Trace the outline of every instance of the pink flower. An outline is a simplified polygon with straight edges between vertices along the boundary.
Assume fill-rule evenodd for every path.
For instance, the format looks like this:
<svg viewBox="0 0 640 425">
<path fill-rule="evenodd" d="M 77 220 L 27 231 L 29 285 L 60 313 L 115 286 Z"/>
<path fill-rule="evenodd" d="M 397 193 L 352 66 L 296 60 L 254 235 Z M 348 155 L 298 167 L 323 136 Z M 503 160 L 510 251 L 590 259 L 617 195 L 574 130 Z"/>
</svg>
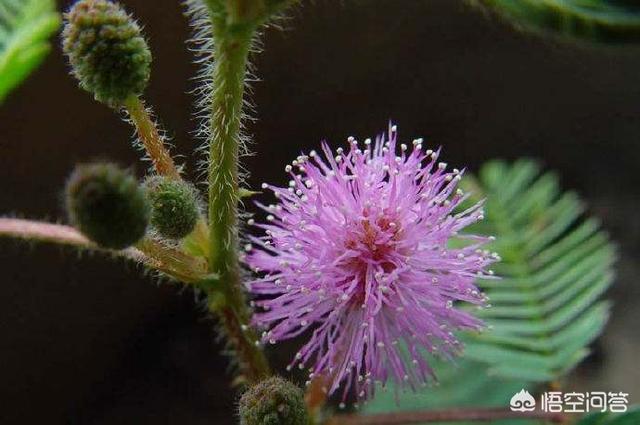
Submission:
<svg viewBox="0 0 640 425">
<path fill-rule="evenodd" d="M 377 383 L 386 383 L 390 378 L 400 386 L 424 384 L 434 376 L 427 359 L 429 353 L 449 358 L 460 351 L 460 344 L 452 330 L 481 330 L 483 323 L 467 311 L 456 308 L 458 301 L 484 306 L 486 299 L 474 284 L 475 278 L 491 276 L 484 269 L 497 258 L 480 248 L 489 238 L 458 233 L 467 226 L 483 218 L 481 202 L 459 213 L 456 209 L 468 196 L 456 187 L 463 173 L 457 170 L 446 172 L 446 164 L 437 162 L 439 151 L 423 150 L 421 139 L 414 140 L 412 147 L 397 144 L 396 128 L 392 125 L 386 142 L 384 135 L 360 144 L 350 136 L 348 150 L 338 148 L 335 154 L 323 143 L 324 159 L 314 151 L 300 157 L 285 169 L 292 177 L 288 188 L 262 185 L 273 191 L 278 201 L 277 205 L 261 206 L 268 212 L 267 223 L 256 225 L 266 231 L 266 237 L 251 239 L 257 250 L 247 246 L 246 264 L 262 276 L 248 283 L 248 288 L 256 298 L 255 324 L 265 328 L 262 341 L 274 344 L 312 330 L 310 338 L 298 352 L 290 366 L 309 367 L 313 376 L 324 375 L 329 381 L 328 393 L 333 393 L 344 382 L 343 400 L 354 389 L 359 398 L 371 398 Z M 461 242 L 452 247 L 449 243 L 453 238 Z"/>
</svg>

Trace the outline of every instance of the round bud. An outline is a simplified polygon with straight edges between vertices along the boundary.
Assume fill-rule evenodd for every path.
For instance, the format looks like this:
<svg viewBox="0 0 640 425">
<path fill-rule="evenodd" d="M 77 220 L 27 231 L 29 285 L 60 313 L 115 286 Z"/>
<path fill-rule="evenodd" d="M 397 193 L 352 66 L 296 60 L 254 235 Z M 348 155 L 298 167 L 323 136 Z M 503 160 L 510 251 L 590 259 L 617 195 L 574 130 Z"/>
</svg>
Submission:
<svg viewBox="0 0 640 425">
<path fill-rule="evenodd" d="M 196 191 L 193 186 L 183 181 L 159 176 L 155 176 L 147 180 L 145 183 L 147 194 L 151 207 L 151 223 L 161 236 L 172 239 L 180 239 L 188 235 L 194 228 L 198 219 L 198 204 Z"/>
<path fill-rule="evenodd" d="M 139 96 L 146 88 L 150 75 L 151 53 L 138 25 L 119 4 L 106 0 L 79 0 L 65 15 L 65 24 L 62 36 L 63 40 L 63 49 L 72 67 L 72 72 L 79 81 L 81 87 L 94 95 L 97 100 L 113 107 L 119 107 L 131 96 Z"/>
<path fill-rule="evenodd" d="M 242 396 L 239 403 L 240 425 L 306 425 L 308 421 L 308 414 L 305 405 L 303 391 L 292 383 L 279 377 L 270 377 L 248 389 Z"/>
<path fill-rule="evenodd" d="M 122 249 L 134 244 L 144 237 L 149 220 L 150 210 L 148 202 L 144 192 L 139 186 L 135 178 L 129 173 L 113 164 L 105 163 L 98 163 L 78 166 L 68 180 L 66 187 L 66 206 L 70 222 L 92 241 L 103 247 L 111 249 Z"/>
</svg>

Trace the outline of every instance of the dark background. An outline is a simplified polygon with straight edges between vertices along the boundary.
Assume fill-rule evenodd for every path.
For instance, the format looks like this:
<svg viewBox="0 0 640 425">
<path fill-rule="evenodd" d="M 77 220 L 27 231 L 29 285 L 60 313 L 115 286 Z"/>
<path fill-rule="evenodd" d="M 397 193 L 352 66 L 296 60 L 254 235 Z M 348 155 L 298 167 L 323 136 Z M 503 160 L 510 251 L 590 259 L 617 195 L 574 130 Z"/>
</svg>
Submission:
<svg viewBox="0 0 640 425">
<path fill-rule="evenodd" d="M 640 223 L 637 217 L 640 118 L 639 50 L 568 44 L 523 34 L 454 0 L 317 1 L 293 12 L 284 32 L 267 30 L 264 39 L 265 52 L 253 58 L 261 81 L 253 85 L 259 120 L 249 125 L 255 155 L 245 161 L 255 188 L 263 181 L 285 183 L 284 164 L 303 150 L 315 148 L 323 137 L 340 144 L 349 135 L 368 137 L 384 130 L 392 118 L 406 140 L 421 136 L 444 147 L 444 158 L 454 166 L 468 165 L 474 171 L 485 159 L 534 156 L 562 174 L 564 188 L 578 190 L 620 246 L 619 277 L 610 295 L 617 303 L 607 332 L 595 348 L 596 354 L 577 373 L 575 381 L 582 389 L 631 392 L 631 401 L 640 402 L 640 372 L 637 365 L 640 286 L 635 281 L 639 273 Z M 174 285 L 157 285 L 130 265 L 65 249 L 0 240 L 0 424 L 194 424 L 234 423 L 235 394 L 228 389 L 227 359 L 218 355 L 214 323 L 207 318 L 191 292 Z M 55 220 L 63 217 L 59 191 L 75 162 L 108 157 L 125 165 L 135 165 L 138 157 L 130 145 L 132 130 L 112 112 L 78 89 L 68 73 L 57 46 L 46 62 L 0 109 L 0 214 Z M 144 25 L 154 53 L 153 78 L 147 95 L 194 176 L 198 157 L 190 154 L 200 143 L 192 139 L 192 77 L 197 70 L 184 43 L 189 31 L 178 1 L 125 0 L 127 6 Z"/>
</svg>

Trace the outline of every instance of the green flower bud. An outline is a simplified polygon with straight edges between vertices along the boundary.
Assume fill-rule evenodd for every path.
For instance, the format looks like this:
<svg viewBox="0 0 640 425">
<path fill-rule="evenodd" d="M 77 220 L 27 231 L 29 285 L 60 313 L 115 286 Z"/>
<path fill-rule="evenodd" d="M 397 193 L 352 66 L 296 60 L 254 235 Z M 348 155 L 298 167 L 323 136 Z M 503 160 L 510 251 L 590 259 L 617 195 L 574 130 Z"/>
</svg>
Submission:
<svg viewBox="0 0 640 425">
<path fill-rule="evenodd" d="M 305 404 L 303 391 L 292 383 L 279 377 L 270 377 L 252 387 L 243 394 L 239 403 L 240 425 L 306 425 L 308 421 L 308 415 Z"/>
<path fill-rule="evenodd" d="M 79 81 L 81 87 L 94 95 L 97 100 L 113 107 L 119 107 L 131 96 L 139 96 L 146 88 L 150 75 L 151 53 L 138 25 L 119 4 L 106 0 L 79 0 L 65 15 L 65 25 L 62 36 L 64 52 L 68 57 L 74 75 Z"/>
<path fill-rule="evenodd" d="M 180 239 L 188 235 L 194 228 L 198 219 L 198 205 L 196 189 L 191 185 L 183 181 L 158 176 L 148 179 L 145 183 L 145 185 L 152 209 L 151 216 L 151 223 L 161 236 L 172 239 Z"/>
<path fill-rule="evenodd" d="M 111 249 L 122 249 L 134 244 L 144 237 L 149 220 L 150 210 L 148 202 L 144 192 L 139 186 L 135 178 L 129 173 L 113 164 L 105 163 L 98 163 L 78 166 L 68 180 L 66 187 L 66 206 L 70 222 L 92 241 L 103 247 Z"/>
</svg>

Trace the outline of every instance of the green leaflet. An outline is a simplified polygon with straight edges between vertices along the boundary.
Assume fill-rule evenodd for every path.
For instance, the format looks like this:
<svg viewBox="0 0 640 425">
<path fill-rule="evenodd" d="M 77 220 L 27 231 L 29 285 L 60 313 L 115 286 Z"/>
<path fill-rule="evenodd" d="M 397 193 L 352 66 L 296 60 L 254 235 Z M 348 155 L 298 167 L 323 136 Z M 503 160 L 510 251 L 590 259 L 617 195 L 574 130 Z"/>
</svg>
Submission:
<svg viewBox="0 0 640 425">
<path fill-rule="evenodd" d="M 478 313 L 494 330 L 477 336 L 469 335 L 466 340 L 468 358 L 488 364 L 490 373 L 507 378 L 523 379 L 528 382 L 544 382 L 556 379 L 574 367 L 587 353 L 586 347 L 598 336 L 607 320 L 609 307 L 607 302 L 599 301 L 602 295 L 612 282 L 615 250 L 594 219 L 583 219 L 583 205 L 574 193 L 560 193 L 556 177 L 551 173 L 539 176 L 539 166 L 531 160 L 520 160 L 513 164 L 497 161 L 488 163 L 480 170 L 479 181 L 468 180 L 465 185 L 474 192 L 474 198 L 487 197 L 485 221 L 469 231 L 495 235 L 497 240 L 492 248 L 502 256 L 503 262 L 496 264 L 495 271 L 503 279 L 480 283 L 494 306 Z"/>
<path fill-rule="evenodd" d="M 560 35 L 569 38 L 603 42 L 619 43 L 640 41 L 640 9 L 637 3 L 630 0 L 469 0 L 474 4 L 483 5 L 494 10 L 500 15 L 518 27 L 528 30 Z"/>
<path fill-rule="evenodd" d="M 550 173 L 540 174 L 540 167 L 535 161 L 523 159 L 511 164 L 501 161 L 492 161 L 482 167 L 478 178 L 466 177 L 462 182 L 463 189 L 472 193 L 473 202 L 485 199 L 485 220 L 473 226 L 468 232 L 496 236 L 496 241 L 487 248 L 498 252 L 503 259 L 494 268 L 499 280 L 483 280 L 478 283 L 490 298 L 491 308 L 473 311 L 492 327 L 490 331 L 479 334 L 461 335 L 466 347 L 464 357 L 455 365 L 437 362 L 435 371 L 441 385 L 428 388 L 417 394 L 400 394 L 397 405 L 393 388 L 376 396 L 363 410 L 368 413 L 410 409 L 441 408 L 455 406 L 507 406 L 511 396 L 523 388 L 534 394 L 541 383 L 555 380 L 568 372 L 587 355 L 589 344 L 599 335 L 607 320 L 610 305 L 600 297 L 612 282 L 615 250 L 595 219 L 584 217 L 584 206 L 573 192 L 561 193 L 556 174 Z M 535 421 L 502 421 L 498 424 L 535 424 Z"/>
<path fill-rule="evenodd" d="M 12 89 L 22 82 L 42 61 L 50 49 L 47 39 L 60 26 L 60 17 L 55 11 L 55 0 L 0 0 L 0 105 Z"/>
</svg>

